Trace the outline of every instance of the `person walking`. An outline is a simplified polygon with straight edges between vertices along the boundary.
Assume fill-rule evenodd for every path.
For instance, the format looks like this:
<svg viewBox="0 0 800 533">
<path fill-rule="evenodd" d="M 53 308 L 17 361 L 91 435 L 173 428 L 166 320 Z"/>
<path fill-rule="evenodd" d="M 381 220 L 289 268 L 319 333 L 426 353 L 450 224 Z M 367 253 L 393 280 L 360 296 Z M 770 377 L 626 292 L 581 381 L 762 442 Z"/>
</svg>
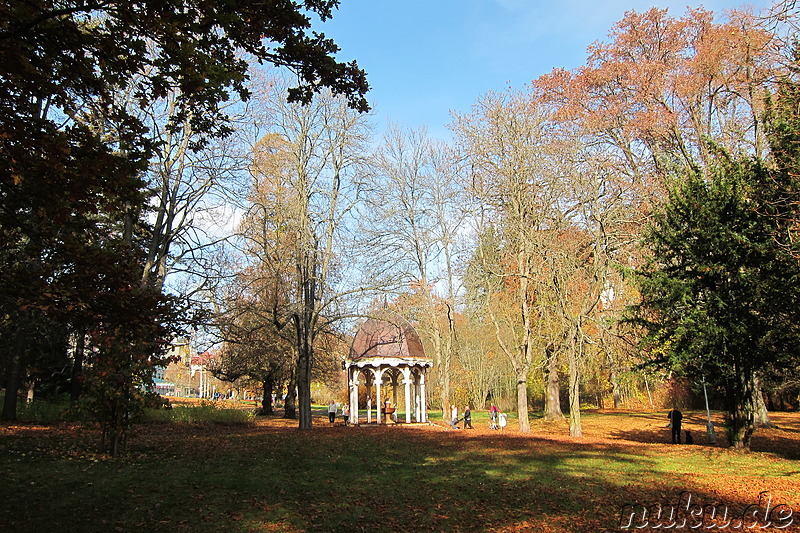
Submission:
<svg viewBox="0 0 800 533">
<path fill-rule="evenodd" d="M 492 402 L 489 412 L 490 422 L 490 429 L 494 429 L 494 430 L 498 429 L 497 421 L 499 410 L 496 405 Z"/>
<path fill-rule="evenodd" d="M 459 421 L 458 416 L 458 411 L 456 406 L 451 404 L 450 425 L 453 429 L 460 429 L 457 425 Z"/>
<path fill-rule="evenodd" d="M 668 417 L 670 421 L 672 444 L 681 444 L 681 428 L 683 415 L 675 406 L 672 411 L 669 412 Z"/>
<path fill-rule="evenodd" d="M 330 423 L 333 424 L 335 421 L 337 409 L 337 405 L 335 401 L 331 400 L 328 407 L 328 414 Z"/>
<path fill-rule="evenodd" d="M 349 419 L 350 413 L 349 404 L 345 403 L 342 408 L 343 418 L 345 426 L 349 425 Z"/>
<path fill-rule="evenodd" d="M 474 429 L 471 423 L 471 412 L 469 406 L 467 405 L 465 409 L 464 414 L 463 420 L 464 422 L 464 429 Z"/>
</svg>

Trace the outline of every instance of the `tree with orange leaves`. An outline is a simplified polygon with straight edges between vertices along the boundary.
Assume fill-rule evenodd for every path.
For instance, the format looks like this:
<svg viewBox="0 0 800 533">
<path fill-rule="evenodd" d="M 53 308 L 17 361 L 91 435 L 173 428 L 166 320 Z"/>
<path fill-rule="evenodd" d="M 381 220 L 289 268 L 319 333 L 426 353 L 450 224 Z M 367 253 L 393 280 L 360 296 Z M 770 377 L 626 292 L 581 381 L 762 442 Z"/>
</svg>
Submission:
<svg viewBox="0 0 800 533">
<path fill-rule="evenodd" d="M 587 64 L 572 71 L 556 70 L 533 81 L 537 98 L 555 107 L 560 120 L 575 122 L 585 135 L 589 135 L 613 157 L 616 171 L 637 185 L 642 201 L 663 197 L 662 184 L 677 164 L 703 169 L 711 163 L 714 145 L 733 153 L 750 153 L 757 157 L 763 156 L 766 149 L 763 115 L 767 84 L 776 75 L 778 66 L 773 55 L 774 35 L 764 29 L 755 16 L 747 12 L 733 11 L 726 22 L 716 23 L 711 12 L 701 9 L 691 9 L 681 18 L 668 17 L 666 10 L 653 8 L 642 14 L 631 10 L 614 28 L 607 43 L 599 42 L 590 46 Z"/>
<path fill-rule="evenodd" d="M 661 205 L 677 169 L 690 168 L 704 176 L 714 167 L 715 155 L 721 152 L 763 157 L 769 148 L 765 137 L 764 106 L 781 64 L 773 49 L 780 43 L 754 14 L 744 11 L 731 11 L 725 21 L 717 22 L 711 12 L 701 9 L 691 9 L 681 18 L 669 17 L 666 10 L 653 8 L 643 13 L 631 11 L 611 30 L 608 41 L 590 46 L 587 64 L 572 71 L 556 70 L 533 81 L 534 96 L 539 103 L 553 107 L 555 121 L 574 131 L 593 147 L 590 163 L 581 172 L 602 174 L 622 192 L 621 200 L 627 205 L 625 226 L 616 228 L 629 235 L 627 244 L 618 243 L 615 262 L 626 267 L 637 264 L 646 252 L 635 245 L 653 209 Z"/>
<path fill-rule="evenodd" d="M 471 114 L 458 117 L 455 129 L 464 157 L 472 171 L 471 187 L 476 203 L 474 222 L 478 239 L 470 271 L 471 290 L 483 300 L 482 307 L 494 325 L 497 341 L 515 368 L 520 429 L 527 430 L 527 379 L 534 362 L 546 358 L 549 375 L 545 399 L 557 398 L 552 377 L 557 371 L 557 357 L 564 356 L 569 366 L 570 408 L 570 431 L 573 436 L 581 436 L 579 396 L 582 367 L 594 315 L 616 260 L 626 245 L 626 223 L 631 217 L 630 186 L 613 172 L 602 152 L 598 153 L 575 126 L 526 93 L 510 92 L 499 94 L 490 93 L 479 100 Z"/>
<path fill-rule="evenodd" d="M 486 94 L 476 103 L 471 114 L 456 116 L 454 128 L 459 148 L 470 171 L 471 193 L 476 204 L 473 217 L 477 241 L 468 275 L 474 302 L 478 302 L 493 327 L 498 345 L 513 366 L 517 388 L 517 407 L 520 431 L 530 431 L 528 412 L 528 377 L 535 361 L 543 352 L 546 342 L 542 335 L 542 318 L 551 302 L 538 274 L 544 270 L 545 252 L 553 246 L 549 231 L 559 213 L 558 204 L 562 197 L 558 180 L 557 161 L 549 135 L 550 125 L 545 108 L 533 105 L 525 94 L 514 92 Z"/>
</svg>

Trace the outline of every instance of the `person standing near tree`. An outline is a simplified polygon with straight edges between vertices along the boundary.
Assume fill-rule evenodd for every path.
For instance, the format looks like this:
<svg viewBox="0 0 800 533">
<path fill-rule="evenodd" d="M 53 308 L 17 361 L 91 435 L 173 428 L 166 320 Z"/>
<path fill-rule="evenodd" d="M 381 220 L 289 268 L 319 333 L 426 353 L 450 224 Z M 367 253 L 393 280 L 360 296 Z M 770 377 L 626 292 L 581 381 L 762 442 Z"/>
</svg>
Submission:
<svg viewBox="0 0 800 533">
<path fill-rule="evenodd" d="M 671 428 L 672 444 L 681 444 L 681 439 L 680 441 L 682 419 L 683 415 L 675 406 L 672 411 L 669 412 L 668 417 L 670 421 Z"/>
<path fill-rule="evenodd" d="M 345 403 L 342 408 L 343 417 L 345 426 L 347 426 L 349 423 L 350 410 L 349 405 L 348 403 Z"/>
<path fill-rule="evenodd" d="M 471 411 L 468 405 L 467 405 L 464 412 L 464 418 L 463 416 L 464 425 L 464 429 L 474 429 L 471 423 Z"/>
<path fill-rule="evenodd" d="M 329 404 L 328 409 L 329 420 L 332 425 L 335 421 L 336 414 L 337 410 L 337 406 L 335 400 L 331 400 Z"/>
</svg>

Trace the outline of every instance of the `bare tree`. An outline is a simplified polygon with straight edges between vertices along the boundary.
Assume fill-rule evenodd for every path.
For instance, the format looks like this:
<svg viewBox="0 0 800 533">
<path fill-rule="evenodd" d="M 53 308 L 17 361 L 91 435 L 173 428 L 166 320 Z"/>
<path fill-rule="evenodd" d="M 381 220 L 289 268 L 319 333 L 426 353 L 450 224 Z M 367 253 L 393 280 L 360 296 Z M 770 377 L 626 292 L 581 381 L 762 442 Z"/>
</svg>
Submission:
<svg viewBox="0 0 800 533">
<path fill-rule="evenodd" d="M 543 285 L 538 275 L 546 269 L 543 264 L 552 214 L 558 211 L 559 192 L 554 171 L 548 167 L 548 123 L 545 110 L 531 105 L 530 100 L 522 93 L 510 91 L 506 93 L 489 93 L 478 100 L 471 114 L 456 117 L 454 128 L 460 150 L 472 173 L 472 192 L 477 203 L 473 220 L 478 241 L 473 266 L 474 278 L 480 281 L 485 310 L 494 326 L 497 342 L 513 366 L 517 385 L 517 407 L 520 431 L 530 431 L 527 390 L 529 374 L 536 358 L 541 354 L 546 343 L 540 328 L 541 304 L 547 300 L 541 298 Z"/>
<path fill-rule="evenodd" d="M 212 251 L 233 233 L 234 228 L 219 219 L 226 210 L 227 191 L 247 169 L 247 144 L 241 142 L 241 129 L 236 135 L 222 139 L 203 139 L 192 129 L 191 116 L 176 124 L 172 120 L 178 111 L 175 106 L 175 96 L 170 96 L 160 109 L 152 108 L 148 110 L 150 128 L 160 148 L 151 164 L 148 179 L 153 198 L 151 203 L 153 227 L 147 246 L 147 255 L 142 274 L 142 282 L 161 288 L 169 274 L 181 273 L 199 279 L 200 286 L 214 280 L 214 276 L 207 276 L 209 264 L 207 249 Z M 234 112 L 246 113 L 246 105 L 239 103 L 229 105 Z M 239 126 L 244 116 L 231 117 L 232 124 Z"/>
<path fill-rule="evenodd" d="M 610 269 L 610 244 L 607 230 L 610 226 L 604 207 L 604 189 L 601 177 L 596 174 L 580 172 L 581 165 L 574 164 L 575 170 L 564 177 L 575 204 L 575 216 L 561 232 L 560 246 L 557 253 L 560 257 L 558 268 L 553 272 L 554 290 L 559 302 L 559 315 L 564 324 L 565 342 L 569 379 L 569 405 L 570 436 L 582 436 L 580 414 L 580 388 L 586 345 L 591 340 L 586 330 L 606 286 Z"/>
<path fill-rule="evenodd" d="M 248 256 L 263 269 L 263 273 L 277 289 L 272 291 L 271 320 L 290 342 L 295 355 L 300 429 L 311 429 L 311 375 L 318 342 L 324 332 L 331 330 L 333 323 L 349 313 L 346 306 L 348 296 L 361 292 L 363 288 L 348 277 L 348 254 L 355 249 L 347 241 L 353 236 L 348 231 L 359 190 L 358 179 L 369 133 L 364 116 L 349 109 L 345 100 L 323 92 L 307 105 L 290 104 L 279 98 L 267 99 L 270 132 L 255 149 L 252 170 L 251 206 L 246 216 L 249 228 L 246 234 L 252 247 Z"/>
<path fill-rule="evenodd" d="M 453 159 L 446 145 L 432 141 L 424 130 L 412 131 L 393 125 L 388 130 L 371 163 L 371 177 L 365 205 L 368 223 L 362 225 L 362 231 L 370 235 L 377 254 L 389 261 L 396 276 L 395 281 L 405 285 L 405 290 L 415 289 L 417 324 L 431 341 L 442 410 L 446 412 L 450 402 L 451 363 L 455 347 L 456 280 L 454 258 L 457 235 L 464 218 L 458 197 L 457 176 Z"/>
<path fill-rule="evenodd" d="M 238 98 L 218 106 L 219 111 L 228 115 L 228 121 L 211 129 L 198 129 L 197 117 L 187 107 L 185 96 L 176 87 L 144 106 L 134 97 L 134 89 L 144 76 L 132 76 L 127 86 L 115 95 L 121 107 L 125 108 L 147 128 L 149 141 L 155 148 L 143 177 L 147 204 L 144 210 L 150 226 L 144 231 L 134 228 L 136 212 L 142 206 L 126 206 L 126 215 L 120 222 L 120 230 L 130 242 L 135 234 L 145 253 L 139 274 L 141 284 L 162 292 L 170 276 L 168 291 L 182 300 L 183 317 L 194 317 L 192 309 L 198 295 L 208 291 L 222 279 L 215 258 L 236 228 L 222 221 L 221 216 L 230 212 L 227 203 L 228 192 L 241 174 L 246 172 L 248 157 L 247 143 L 242 141 L 247 129 L 248 106 Z M 84 362 L 86 356 L 86 333 L 82 327 L 75 325 L 70 397 L 76 401 L 80 395 Z M 85 118 L 111 138 L 118 134 L 103 115 L 89 107 Z"/>
</svg>

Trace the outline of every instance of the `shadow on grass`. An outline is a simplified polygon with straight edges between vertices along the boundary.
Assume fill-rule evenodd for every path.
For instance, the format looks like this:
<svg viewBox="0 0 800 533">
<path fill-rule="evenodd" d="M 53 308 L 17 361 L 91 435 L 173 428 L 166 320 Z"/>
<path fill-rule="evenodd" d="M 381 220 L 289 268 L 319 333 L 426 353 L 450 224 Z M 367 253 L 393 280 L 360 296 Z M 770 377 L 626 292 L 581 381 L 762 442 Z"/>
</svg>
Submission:
<svg viewBox="0 0 800 533">
<path fill-rule="evenodd" d="M 754 434 L 751 441 L 751 451 L 770 453 L 792 460 L 800 460 L 800 430 L 797 417 L 780 413 L 770 415 L 778 427 L 773 429 L 759 428 Z M 671 443 L 671 433 L 664 420 L 655 415 L 640 415 L 641 423 L 639 428 L 610 429 L 608 437 L 624 441 L 653 444 Z M 721 415 L 716 414 L 712 420 L 715 425 L 716 444 L 712 444 L 707 431 L 707 416 L 703 413 L 691 413 L 684 416 L 681 439 L 682 446 L 686 446 L 686 430 L 691 432 L 695 445 L 710 446 L 723 449 L 729 447 Z"/>
<path fill-rule="evenodd" d="M 696 501 L 717 502 L 720 495 L 692 484 L 677 468 L 649 448 L 618 443 L 483 432 L 445 431 L 416 427 L 331 427 L 322 421 L 312 432 L 283 428 L 228 426 L 140 426 L 128 459 L 121 461 L 98 460 L 89 455 L 70 457 L 48 451 L 48 446 L 64 446 L 70 439 L 38 437 L 31 452 L 31 443 L 0 438 L 0 450 L 8 452 L 0 461 L 7 483 L 15 489 L 0 503 L 0 529 L 21 532 L 49 531 L 55 528 L 67 531 L 233 531 L 563 531 L 574 532 L 619 530 L 621 506 L 638 502 L 647 505 L 677 501 L 680 491 L 691 491 Z M 758 491 L 723 502 L 740 510 L 758 499 Z"/>
</svg>

